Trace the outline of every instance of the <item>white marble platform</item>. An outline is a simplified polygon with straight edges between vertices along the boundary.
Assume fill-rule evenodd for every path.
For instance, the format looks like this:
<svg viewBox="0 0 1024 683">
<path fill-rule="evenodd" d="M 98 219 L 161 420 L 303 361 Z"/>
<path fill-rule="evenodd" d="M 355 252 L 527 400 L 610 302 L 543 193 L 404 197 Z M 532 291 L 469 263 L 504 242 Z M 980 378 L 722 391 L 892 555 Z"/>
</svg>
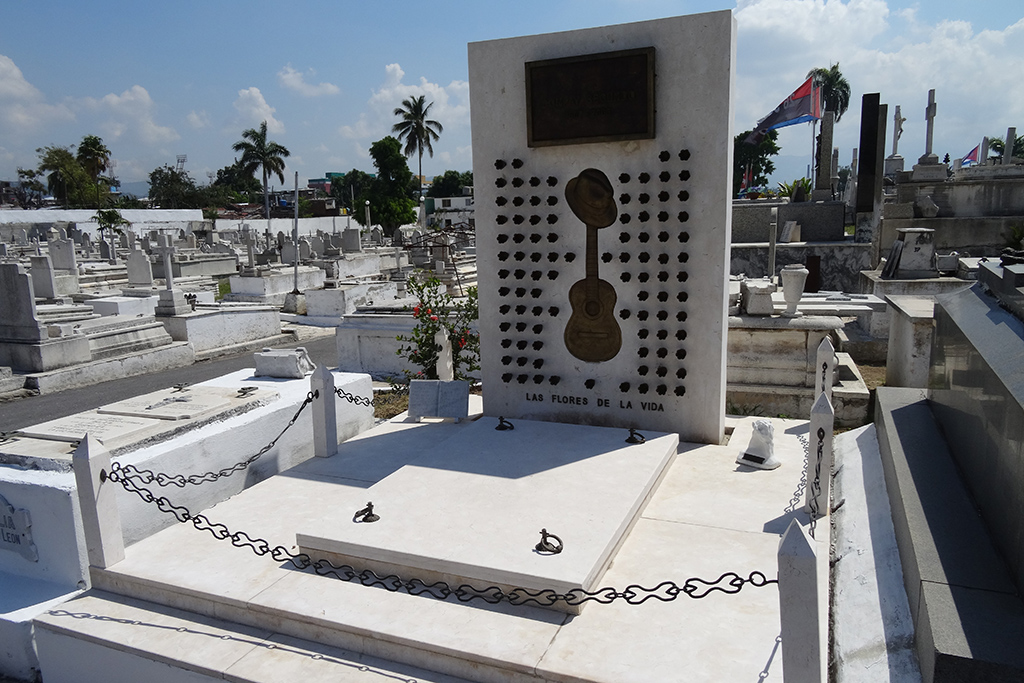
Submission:
<svg viewBox="0 0 1024 683">
<path fill-rule="evenodd" d="M 126 560 L 106 570 L 93 572 L 94 587 L 148 601 L 146 609 L 162 616 L 174 608 L 181 627 L 198 629 L 210 617 L 235 637 L 261 628 L 261 648 L 297 637 L 307 652 L 326 653 L 337 647 L 390 662 L 389 667 L 414 666 L 474 681 L 594 681 L 618 683 L 683 680 L 706 681 L 783 680 L 777 587 L 745 587 L 736 596 L 715 592 L 698 601 L 684 596 L 669 603 L 590 605 L 580 616 L 527 606 L 469 604 L 390 592 L 300 572 L 185 525 L 177 525 L 126 548 Z M 726 446 L 681 443 L 667 473 L 599 584 L 621 589 L 631 584 L 648 586 L 695 577 L 714 580 L 726 572 L 776 574 L 779 537 L 793 516 L 806 525 L 803 512 L 786 512 L 801 477 L 807 422 L 773 419 L 780 469 L 756 472 L 733 462 L 749 441 L 754 418 L 727 418 L 727 427 L 735 430 Z M 210 519 L 295 550 L 295 533 L 334 511 L 351 515 L 351 500 L 366 501 L 367 489 L 418 458 L 425 444 L 452 445 L 473 423 L 432 422 L 412 423 L 395 419 L 341 444 L 336 457 L 311 459 L 206 511 Z M 36 630 L 57 631 L 109 654 L 128 652 L 140 658 L 158 658 L 168 648 L 166 631 L 103 621 L 104 616 L 133 619 L 119 603 L 91 593 L 91 602 L 75 600 L 64 607 L 98 617 L 90 620 L 50 614 L 36 621 Z M 219 677 L 246 681 L 287 680 L 296 670 L 308 671 L 306 682 L 342 680 L 349 668 L 316 660 L 303 669 L 295 660 L 244 658 L 263 667 L 245 676 L 222 660 Z M 184 660 L 212 639 L 207 635 L 174 632 L 176 657 Z M 827 591 L 829 525 L 826 518 L 816 526 L 823 591 Z M 440 527 L 472 523 L 453 515 L 430 522 Z M 47 683 L 79 680 L 51 675 L 44 657 L 43 674 Z M 561 497 L 586 496 L 577 486 Z M 445 501 L 457 510 L 458 500 Z"/>
<path fill-rule="evenodd" d="M 536 591 L 548 589 L 563 593 L 576 589 L 593 590 L 677 451 L 678 436 L 648 432 L 645 444 L 627 444 L 628 430 L 517 420 L 513 430 L 497 431 L 495 418 L 482 418 L 438 446 L 424 450 L 415 460 L 366 490 L 353 493 L 348 508 L 334 509 L 320 520 L 297 531 L 297 545 L 312 557 L 386 574 L 420 578 L 430 584 L 441 579 L 454 587 L 465 583 L 481 588 L 496 585 L 507 591 L 518 587 Z M 543 527 L 563 541 L 564 550 L 557 554 L 536 552 Z M 371 499 L 381 520 L 372 524 L 352 522 L 351 516 Z M 552 608 L 577 614 L 580 608 L 558 600 Z"/>
</svg>

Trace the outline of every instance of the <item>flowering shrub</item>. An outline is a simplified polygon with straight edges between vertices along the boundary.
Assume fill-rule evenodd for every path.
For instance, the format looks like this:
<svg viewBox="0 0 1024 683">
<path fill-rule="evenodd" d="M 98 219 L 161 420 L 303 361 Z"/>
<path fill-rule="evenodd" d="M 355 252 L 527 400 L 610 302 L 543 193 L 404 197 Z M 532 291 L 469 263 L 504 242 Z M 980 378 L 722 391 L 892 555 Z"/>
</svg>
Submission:
<svg viewBox="0 0 1024 683">
<path fill-rule="evenodd" d="M 402 344 L 396 353 L 422 369 L 418 371 L 404 371 L 409 379 L 438 379 L 436 368 L 440 349 L 433 340 L 439 330 L 446 329 L 452 348 L 453 365 L 455 378 L 459 380 L 469 379 L 470 374 L 479 369 L 479 333 L 472 330 L 478 318 L 477 288 L 469 288 L 466 298 L 457 300 L 448 294 L 445 287 L 436 277 L 426 272 L 418 272 L 408 279 L 408 288 L 418 302 L 413 309 L 413 316 L 417 322 L 409 336 L 399 335 L 395 338 Z"/>
</svg>

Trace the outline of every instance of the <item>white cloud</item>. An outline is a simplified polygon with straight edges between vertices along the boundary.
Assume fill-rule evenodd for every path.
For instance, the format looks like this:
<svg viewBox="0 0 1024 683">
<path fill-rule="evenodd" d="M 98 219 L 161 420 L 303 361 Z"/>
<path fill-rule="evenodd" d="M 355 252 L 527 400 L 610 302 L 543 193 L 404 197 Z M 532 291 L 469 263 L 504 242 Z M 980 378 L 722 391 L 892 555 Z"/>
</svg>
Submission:
<svg viewBox="0 0 1024 683">
<path fill-rule="evenodd" d="M 148 145 L 160 144 L 179 139 L 179 135 L 173 128 L 157 124 L 154 119 L 155 105 L 147 90 L 138 84 L 118 95 L 110 93 L 100 99 L 84 98 L 79 102 L 84 109 L 96 112 L 102 117 L 99 124 L 109 138 L 117 140 L 130 131 L 134 133 L 140 141 Z"/>
<path fill-rule="evenodd" d="M 259 125 L 263 120 L 267 122 L 268 133 L 281 134 L 286 130 L 283 124 L 273 116 L 276 110 L 267 103 L 259 88 L 251 87 L 238 91 L 238 97 L 233 104 L 234 108 L 239 112 L 241 125 Z"/>
<path fill-rule="evenodd" d="M 10 125 L 12 133 L 36 129 L 54 121 L 74 120 L 74 113 L 66 106 L 48 104 L 40 91 L 26 80 L 23 74 L 11 58 L 0 54 L 0 124 Z"/>
<path fill-rule="evenodd" d="M 442 125 L 441 141 L 434 144 L 434 154 L 443 153 L 442 147 L 446 135 L 449 139 L 460 136 L 467 137 L 469 133 L 469 84 L 465 81 L 453 81 L 445 86 L 433 83 L 422 77 L 419 83 L 411 84 L 402 82 L 406 74 L 397 63 L 391 63 L 384 68 L 384 83 L 374 91 L 367 103 L 367 108 L 355 123 L 341 126 L 338 131 L 343 137 L 362 142 L 368 147 L 371 141 L 391 134 L 391 127 L 395 122 L 394 109 L 401 105 L 402 100 L 421 95 L 426 96 L 428 103 L 433 102 L 428 116 Z M 366 158 L 366 151 L 359 155 Z"/>
<path fill-rule="evenodd" d="M 338 94 L 340 90 L 338 86 L 327 82 L 322 82 L 316 85 L 306 82 L 302 73 L 297 71 L 288 64 L 277 73 L 279 82 L 285 87 L 307 97 L 313 97 Z M 310 68 L 309 73 L 312 76 L 315 72 Z"/>
<path fill-rule="evenodd" d="M 210 124 L 209 116 L 205 110 L 197 112 L 193 110 L 187 115 L 186 119 L 190 126 L 195 129 L 207 128 Z"/>
</svg>

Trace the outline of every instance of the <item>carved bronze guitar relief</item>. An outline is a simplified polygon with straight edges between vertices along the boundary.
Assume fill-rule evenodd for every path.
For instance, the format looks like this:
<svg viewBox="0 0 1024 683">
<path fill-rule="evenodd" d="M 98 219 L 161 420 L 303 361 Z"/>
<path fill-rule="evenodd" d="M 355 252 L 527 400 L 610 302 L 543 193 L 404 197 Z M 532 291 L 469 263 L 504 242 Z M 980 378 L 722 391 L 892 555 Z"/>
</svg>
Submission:
<svg viewBox="0 0 1024 683">
<path fill-rule="evenodd" d="M 588 168 L 567 183 L 565 192 L 566 200 L 574 214 L 586 225 L 586 277 L 572 285 L 569 294 L 572 313 L 564 332 L 565 346 L 573 356 L 586 362 L 602 362 L 614 358 L 620 350 L 622 342 L 621 331 L 614 315 L 614 309 L 617 297 L 613 286 L 598 276 L 598 230 L 610 226 L 617 217 L 617 209 L 613 195 L 613 189 L 606 175 L 600 170 Z"/>
</svg>

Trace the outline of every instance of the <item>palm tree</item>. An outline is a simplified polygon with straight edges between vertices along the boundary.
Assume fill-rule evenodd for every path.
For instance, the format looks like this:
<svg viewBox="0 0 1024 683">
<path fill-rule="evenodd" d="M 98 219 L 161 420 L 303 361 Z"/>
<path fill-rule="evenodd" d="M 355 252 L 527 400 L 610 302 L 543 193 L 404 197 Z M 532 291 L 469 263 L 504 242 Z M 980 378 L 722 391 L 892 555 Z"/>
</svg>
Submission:
<svg viewBox="0 0 1024 683">
<path fill-rule="evenodd" d="M 807 77 L 813 78 L 814 84 L 820 88 L 826 111 L 831 111 L 835 113 L 835 122 L 838 123 L 842 115 L 847 111 L 850 100 L 850 85 L 840 71 L 838 63 L 831 65 L 828 69 L 822 68 L 814 68 L 808 72 Z"/>
<path fill-rule="evenodd" d="M 434 120 L 428 120 L 427 115 L 434 102 L 425 105 L 425 95 L 404 99 L 402 103 L 404 109 L 400 107 L 394 110 L 394 115 L 401 117 L 401 121 L 393 125 L 392 131 L 398 134 L 398 139 L 405 142 L 404 155 L 411 156 L 413 152 L 418 152 L 419 162 L 418 171 L 420 195 L 422 195 L 422 157 L 424 149 L 433 157 L 432 142 L 439 140 L 439 134 L 444 131 L 442 124 Z"/>
<path fill-rule="evenodd" d="M 271 174 L 277 175 L 281 183 L 284 183 L 283 171 L 285 167 L 284 158 L 290 156 L 289 150 L 283 146 L 275 142 L 267 140 L 267 122 L 263 121 L 258 129 L 249 129 L 242 132 L 243 139 L 233 144 L 233 150 L 243 154 L 239 162 L 247 173 L 253 173 L 258 169 L 262 169 L 262 182 L 265 201 L 265 218 L 270 219 L 268 185 L 268 179 Z"/>
<path fill-rule="evenodd" d="M 110 159 L 110 151 L 104 144 L 100 137 L 93 135 L 86 135 L 78 147 L 77 160 L 88 174 L 96 191 L 96 204 L 98 209 L 100 202 L 100 194 L 98 179 L 101 173 L 107 170 Z"/>
</svg>

